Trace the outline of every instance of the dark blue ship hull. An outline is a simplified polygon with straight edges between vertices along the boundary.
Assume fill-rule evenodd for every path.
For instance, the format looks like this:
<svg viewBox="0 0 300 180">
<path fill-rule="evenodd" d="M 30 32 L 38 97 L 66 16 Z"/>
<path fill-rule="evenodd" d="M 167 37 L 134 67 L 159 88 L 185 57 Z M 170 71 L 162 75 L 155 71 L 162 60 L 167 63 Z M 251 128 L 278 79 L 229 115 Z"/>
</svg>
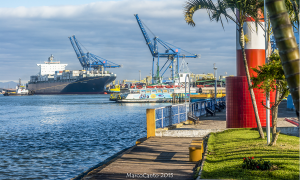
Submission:
<svg viewBox="0 0 300 180">
<path fill-rule="evenodd" d="M 116 79 L 116 76 L 99 76 L 95 77 L 91 77 L 83 78 L 77 80 L 73 80 L 69 79 L 70 80 L 46 81 L 41 81 L 33 83 L 33 82 L 28 83 L 28 90 L 34 91 L 34 94 L 103 94 L 105 89 L 105 86 Z"/>
</svg>

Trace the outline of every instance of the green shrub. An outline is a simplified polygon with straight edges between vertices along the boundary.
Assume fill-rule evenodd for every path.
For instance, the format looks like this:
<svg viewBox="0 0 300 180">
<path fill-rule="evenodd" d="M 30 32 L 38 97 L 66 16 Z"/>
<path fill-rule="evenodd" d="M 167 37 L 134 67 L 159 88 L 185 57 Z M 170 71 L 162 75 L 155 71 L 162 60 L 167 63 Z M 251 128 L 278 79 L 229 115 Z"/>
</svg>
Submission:
<svg viewBox="0 0 300 180">
<path fill-rule="evenodd" d="M 255 160 L 254 157 L 245 157 L 247 158 L 243 158 L 243 162 L 242 167 L 243 169 L 260 170 L 271 170 L 271 169 L 273 170 L 275 166 L 274 166 L 269 162 L 271 161 L 264 161 L 261 157 L 260 160 Z"/>
</svg>

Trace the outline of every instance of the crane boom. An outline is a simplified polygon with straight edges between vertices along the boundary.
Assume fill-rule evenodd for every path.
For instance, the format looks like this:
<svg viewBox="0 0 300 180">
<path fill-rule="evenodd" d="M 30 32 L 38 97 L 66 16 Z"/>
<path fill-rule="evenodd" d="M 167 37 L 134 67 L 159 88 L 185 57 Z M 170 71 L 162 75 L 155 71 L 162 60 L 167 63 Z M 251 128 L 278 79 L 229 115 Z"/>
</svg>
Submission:
<svg viewBox="0 0 300 180">
<path fill-rule="evenodd" d="M 77 56 L 77 58 L 78 58 L 80 63 L 82 67 L 84 67 L 84 63 L 82 58 L 79 52 L 78 51 L 78 50 L 75 45 L 71 37 L 68 37 L 75 52 Z"/>
<path fill-rule="evenodd" d="M 83 51 L 80 46 L 74 34 L 73 36 L 72 36 L 79 51 L 83 60 L 84 64 L 87 65 L 91 63 L 89 62 L 88 62 L 84 52 Z"/>
<path fill-rule="evenodd" d="M 140 28 L 140 30 L 141 30 L 146 42 L 146 44 L 147 44 L 150 51 L 152 55 L 152 56 L 156 56 L 154 55 L 158 52 L 155 52 L 154 48 L 148 35 L 141 21 L 138 16 L 138 14 L 134 14 L 134 15 L 136 18 L 138 24 Z"/>
</svg>

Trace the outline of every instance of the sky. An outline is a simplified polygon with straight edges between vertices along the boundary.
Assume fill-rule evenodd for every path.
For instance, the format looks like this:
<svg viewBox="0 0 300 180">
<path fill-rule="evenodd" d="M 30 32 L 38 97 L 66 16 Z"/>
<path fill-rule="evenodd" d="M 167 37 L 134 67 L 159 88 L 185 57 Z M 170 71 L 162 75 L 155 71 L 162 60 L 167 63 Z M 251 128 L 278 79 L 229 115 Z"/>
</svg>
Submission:
<svg viewBox="0 0 300 180">
<path fill-rule="evenodd" d="M 140 18 L 154 34 L 163 40 L 194 54 L 200 54 L 202 58 L 185 58 L 190 70 L 194 73 L 213 73 L 213 64 L 216 63 L 217 75 L 236 75 L 236 56 L 235 23 L 225 23 L 225 31 L 219 23 L 210 21 L 206 11 L 201 9 L 194 14 L 195 28 L 185 23 L 183 9 L 185 0 L 104 0 L 100 1 L 94 0 L 54 0 L 50 1 L 40 0 L 16 0 L 1 2 L 0 11 L 0 21 L 1 25 L 0 32 L 0 82 L 13 81 L 17 82 L 20 77 L 23 82 L 29 81 L 31 75 L 36 75 L 39 71 L 39 67 L 35 64 L 44 63 L 52 53 L 56 60 L 68 65 L 65 69 L 74 70 L 82 69 L 68 38 L 74 34 L 79 42 L 83 45 L 85 50 L 122 66 L 122 68 L 115 68 L 107 70 L 117 74 L 117 80 L 125 79 L 129 80 L 138 79 L 140 70 L 142 77 L 149 76 L 152 68 L 152 57 L 133 14 L 138 14 Z M 160 59 L 161 67 L 167 59 Z M 159 48 L 160 53 L 165 50 L 160 47 Z"/>
</svg>

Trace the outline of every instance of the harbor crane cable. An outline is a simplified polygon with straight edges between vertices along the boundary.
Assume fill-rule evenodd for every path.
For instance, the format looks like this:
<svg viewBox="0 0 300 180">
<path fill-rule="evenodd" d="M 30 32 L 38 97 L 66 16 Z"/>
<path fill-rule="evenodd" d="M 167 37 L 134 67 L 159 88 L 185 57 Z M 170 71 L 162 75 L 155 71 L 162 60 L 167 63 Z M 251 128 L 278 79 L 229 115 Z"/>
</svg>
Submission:
<svg viewBox="0 0 300 180">
<path fill-rule="evenodd" d="M 141 22 L 151 33 L 155 38 L 157 36 L 149 29 L 151 28 L 147 28 L 149 27 L 141 20 Z"/>
</svg>

